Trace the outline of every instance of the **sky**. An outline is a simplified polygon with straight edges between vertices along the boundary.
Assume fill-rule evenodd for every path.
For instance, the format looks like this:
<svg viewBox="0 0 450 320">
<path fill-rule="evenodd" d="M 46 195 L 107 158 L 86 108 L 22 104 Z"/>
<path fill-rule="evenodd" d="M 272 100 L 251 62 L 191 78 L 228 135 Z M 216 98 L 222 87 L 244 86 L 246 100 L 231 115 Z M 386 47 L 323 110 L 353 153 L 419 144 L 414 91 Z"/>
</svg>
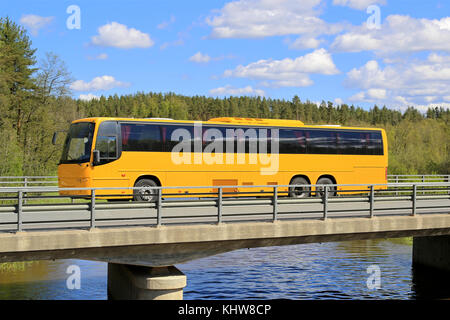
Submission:
<svg viewBox="0 0 450 320">
<path fill-rule="evenodd" d="M 403 110 L 409 105 L 425 111 L 430 106 L 450 107 L 450 2 L 442 0 L 266 0 L 207 1 L 81 0 L 60 1 L 27 0 L 1 0 L 0 17 L 9 17 L 27 29 L 38 59 L 42 59 L 46 52 L 54 52 L 65 62 L 73 78 L 71 89 L 73 98 L 95 99 L 101 96 L 132 94 L 138 92 L 172 92 L 183 95 L 221 97 L 246 95 L 291 100 L 296 94 L 303 101 L 343 103 L 357 105 L 367 109 L 376 105 Z"/>
</svg>

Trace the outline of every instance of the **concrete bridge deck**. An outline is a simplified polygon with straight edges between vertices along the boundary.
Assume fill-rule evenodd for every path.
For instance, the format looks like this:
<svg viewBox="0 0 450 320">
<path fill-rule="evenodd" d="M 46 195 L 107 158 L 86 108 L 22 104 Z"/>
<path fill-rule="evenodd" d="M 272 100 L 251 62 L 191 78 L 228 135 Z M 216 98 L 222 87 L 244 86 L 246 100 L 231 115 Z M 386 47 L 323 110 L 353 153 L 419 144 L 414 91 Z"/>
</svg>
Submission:
<svg viewBox="0 0 450 320">
<path fill-rule="evenodd" d="M 424 214 L 413 216 L 379 216 L 372 218 L 360 217 L 331 218 L 326 220 L 316 219 L 309 219 L 268 222 L 250 222 L 210 224 L 170 225 L 155 227 L 96 228 L 91 230 L 64 230 L 5 233 L 0 234 L 0 262 L 30 260 L 65 259 L 72 258 L 149 266 L 167 266 L 237 249 L 268 246 L 288 245 L 306 243 L 378 238 L 390 238 L 410 236 L 423 236 L 450 235 L 450 214 Z"/>
</svg>

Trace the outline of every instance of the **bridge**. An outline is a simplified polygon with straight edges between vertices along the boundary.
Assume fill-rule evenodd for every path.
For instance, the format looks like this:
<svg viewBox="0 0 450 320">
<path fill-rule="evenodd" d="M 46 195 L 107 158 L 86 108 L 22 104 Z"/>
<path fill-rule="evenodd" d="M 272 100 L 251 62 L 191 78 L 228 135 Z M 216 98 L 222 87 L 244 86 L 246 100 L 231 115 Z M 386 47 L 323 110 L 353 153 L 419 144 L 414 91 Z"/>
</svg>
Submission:
<svg viewBox="0 0 450 320">
<path fill-rule="evenodd" d="M 413 236 L 413 263 L 450 271 L 450 185 L 446 177 L 432 178 L 434 182 L 423 182 L 423 178 L 411 177 L 409 182 L 388 183 L 386 190 L 376 190 L 377 185 L 349 185 L 353 190 L 339 191 L 331 197 L 328 189 L 345 185 L 312 186 L 323 187 L 325 192 L 314 194 L 307 198 L 291 198 L 279 190 L 286 186 L 214 186 L 214 192 L 198 194 L 195 190 L 203 187 L 189 187 L 189 194 L 175 195 L 170 192 L 171 187 L 152 187 L 158 195 L 154 202 L 106 201 L 96 196 L 96 191 L 107 188 L 90 189 L 90 199 L 70 199 L 59 195 L 59 191 L 76 189 L 61 189 L 46 183 L 36 186 L 9 186 L 0 188 L 0 262 L 75 258 L 108 262 L 108 291 L 111 297 L 119 299 L 180 299 L 187 279 L 174 265 L 180 263 L 241 248 L 287 245 L 304 243 Z M 254 196 L 258 189 L 271 187 L 273 191 Z M 240 192 L 229 192 L 236 187 Z M 36 180 L 46 182 L 50 179 Z"/>
</svg>

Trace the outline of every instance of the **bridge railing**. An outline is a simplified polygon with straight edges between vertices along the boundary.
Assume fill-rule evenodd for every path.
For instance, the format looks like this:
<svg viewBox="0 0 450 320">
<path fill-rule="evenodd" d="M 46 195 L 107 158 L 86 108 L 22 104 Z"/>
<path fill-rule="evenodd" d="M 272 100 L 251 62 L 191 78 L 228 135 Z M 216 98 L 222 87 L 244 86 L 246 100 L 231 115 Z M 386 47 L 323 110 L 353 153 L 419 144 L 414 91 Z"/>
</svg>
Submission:
<svg viewBox="0 0 450 320">
<path fill-rule="evenodd" d="M 420 182 L 424 183 L 429 182 L 450 182 L 450 175 L 388 175 L 388 182 L 391 183 L 409 183 Z"/>
<path fill-rule="evenodd" d="M 0 176 L 0 187 L 5 186 L 5 187 L 12 186 L 21 186 L 25 187 L 29 186 L 50 185 L 57 185 L 58 180 L 58 176 Z M 388 175 L 388 183 L 398 183 L 402 182 L 404 183 L 423 182 L 421 183 L 430 182 L 450 182 L 450 175 Z"/>
<path fill-rule="evenodd" d="M 0 187 L 18 187 L 41 186 L 57 186 L 58 182 L 58 176 L 0 176 Z"/>
<path fill-rule="evenodd" d="M 13 232 L 31 230 L 43 230 L 77 228 L 89 229 L 101 227 L 158 226 L 176 224 L 205 223 L 227 223 L 249 221 L 275 221 L 295 219 L 324 219 L 350 217 L 365 217 L 370 218 L 383 215 L 409 215 L 441 213 L 450 213 L 450 183 L 399 183 L 393 184 L 317 185 L 216 186 L 194 187 L 182 187 L 187 193 L 174 193 L 179 187 L 111 188 L 6 187 L 0 188 L 0 231 Z M 104 195 L 98 194 L 110 190 L 111 194 L 116 190 L 130 190 L 122 197 L 132 197 L 134 192 L 146 191 L 150 201 L 121 201 L 107 202 Z M 88 189 L 90 196 L 77 197 L 76 202 L 71 202 L 69 197 L 60 195 L 60 191 L 76 191 Z M 304 190 L 309 197 L 291 197 L 295 190 Z M 378 190 L 381 186 L 388 189 Z"/>
</svg>

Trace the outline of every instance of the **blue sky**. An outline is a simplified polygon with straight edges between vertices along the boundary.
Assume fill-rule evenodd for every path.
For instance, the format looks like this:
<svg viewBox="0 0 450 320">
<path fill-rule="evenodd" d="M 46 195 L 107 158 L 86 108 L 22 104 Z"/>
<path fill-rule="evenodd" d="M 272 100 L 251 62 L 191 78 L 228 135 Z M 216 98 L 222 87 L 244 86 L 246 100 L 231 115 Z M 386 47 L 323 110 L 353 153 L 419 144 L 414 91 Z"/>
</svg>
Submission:
<svg viewBox="0 0 450 320">
<path fill-rule="evenodd" d="M 319 102 L 323 100 L 358 105 L 368 108 L 376 104 L 398 109 L 411 105 L 424 110 L 429 106 L 450 106 L 450 3 L 442 0 L 421 1 L 411 0 L 316 0 L 158 1 L 131 0 L 63 1 L 17 0 L 3 2 L 0 8 L 0 17 L 8 16 L 28 29 L 39 59 L 49 52 L 57 53 L 65 62 L 74 79 L 71 86 L 73 97 L 86 99 L 106 95 L 145 92 L 173 92 L 186 95 L 226 96 L 233 95 L 259 95 L 290 100 L 296 94 L 303 100 Z M 79 21 L 80 29 L 68 29 L 67 20 L 76 12 L 66 13 L 71 4 L 80 9 Z"/>
</svg>

